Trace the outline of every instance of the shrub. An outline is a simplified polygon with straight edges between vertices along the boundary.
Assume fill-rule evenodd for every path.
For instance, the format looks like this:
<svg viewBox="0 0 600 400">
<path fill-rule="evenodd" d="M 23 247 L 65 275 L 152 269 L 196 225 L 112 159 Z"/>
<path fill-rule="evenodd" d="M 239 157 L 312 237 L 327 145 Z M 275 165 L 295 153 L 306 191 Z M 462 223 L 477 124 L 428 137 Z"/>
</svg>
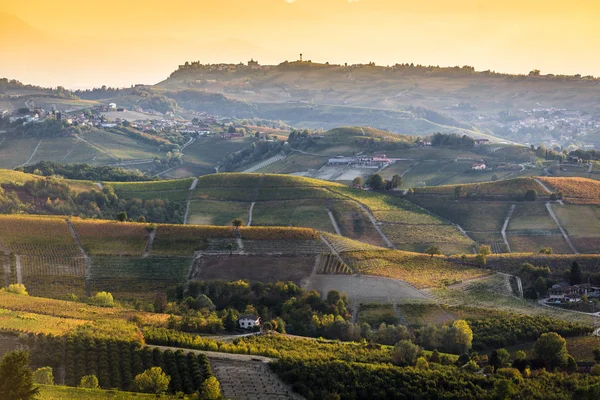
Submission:
<svg viewBox="0 0 600 400">
<path fill-rule="evenodd" d="M 203 382 L 202 387 L 200 394 L 200 398 L 209 400 L 218 399 L 221 397 L 220 383 L 213 375 Z"/>
<path fill-rule="evenodd" d="M 492 253 L 491 247 L 492 246 L 483 244 L 484 245 L 480 245 L 478 249 L 478 254 L 485 256 L 491 255 Z"/>
<path fill-rule="evenodd" d="M 109 292 L 98 292 L 92 299 L 92 303 L 95 305 L 103 307 L 114 307 L 115 305 L 113 297 L 111 293 Z"/>
<path fill-rule="evenodd" d="M 25 285 L 21 284 L 10 284 L 7 288 L 3 289 L 7 292 L 19 295 L 28 295 Z"/>
<path fill-rule="evenodd" d="M 160 367 L 153 367 L 139 374 L 135 377 L 134 383 L 138 391 L 142 392 L 159 394 L 166 392 L 169 386 L 170 380 L 171 382 L 171 377 L 167 376 Z"/>
<path fill-rule="evenodd" d="M 423 357 L 422 356 L 417 359 L 416 366 L 417 369 L 426 370 L 424 369 L 429 369 L 429 364 L 427 360 Z"/>
<path fill-rule="evenodd" d="M 123 211 L 122 211 L 118 213 L 116 219 L 121 222 L 124 222 L 128 220 L 128 217 L 127 212 Z"/>
<path fill-rule="evenodd" d="M 523 378 L 522 375 L 518 369 L 514 368 L 499 368 L 496 372 L 496 374 L 510 380 L 514 383 L 519 383 L 523 382 Z"/>
<path fill-rule="evenodd" d="M 54 383 L 53 370 L 51 367 L 44 367 L 37 369 L 33 374 L 33 382 L 37 384 L 46 385 L 53 385 Z"/>
<path fill-rule="evenodd" d="M 81 378 L 79 385 L 79 387 L 91 389 L 96 389 L 99 387 L 99 383 L 98 378 L 94 375 L 86 375 Z"/>
<path fill-rule="evenodd" d="M 395 363 L 400 365 L 404 364 L 413 365 L 418 357 L 422 352 L 421 347 L 413 343 L 409 340 L 402 340 L 395 345 L 392 351 L 392 359 Z"/>
</svg>

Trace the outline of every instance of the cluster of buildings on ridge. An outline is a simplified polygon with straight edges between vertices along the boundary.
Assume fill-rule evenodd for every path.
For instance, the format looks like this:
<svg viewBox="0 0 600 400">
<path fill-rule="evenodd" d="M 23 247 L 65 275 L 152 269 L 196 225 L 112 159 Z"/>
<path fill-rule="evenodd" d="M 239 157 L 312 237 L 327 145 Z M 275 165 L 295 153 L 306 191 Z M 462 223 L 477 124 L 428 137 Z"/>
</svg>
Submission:
<svg viewBox="0 0 600 400">
<path fill-rule="evenodd" d="M 385 154 L 375 154 L 372 156 L 365 156 L 361 155 L 353 156 L 341 156 L 341 155 L 328 159 L 328 165 L 333 166 L 351 166 L 356 167 L 375 168 L 379 168 L 384 167 L 388 165 L 392 162 Z"/>
<path fill-rule="evenodd" d="M 212 133 L 209 126 L 226 121 L 224 119 L 204 113 L 196 112 L 192 113 L 194 117 L 193 121 L 174 120 L 173 115 L 166 115 L 166 119 L 162 114 L 148 110 L 137 109 L 137 112 L 148 114 L 147 116 L 141 114 L 139 120 L 133 121 L 120 116 L 128 110 L 113 103 L 95 106 L 89 109 L 58 111 L 54 110 L 50 111 L 36 107 L 32 102 L 27 112 L 23 110 L 16 110 L 12 112 L 5 110 L 0 112 L 1 117 L 8 115 L 11 124 L 21 122 L 22 124 L 41 123 L 49 118 L 64 121 L 67 125 L 95 127 L 101 129 L 111 129 L 123 124 L 126 119 L 132 128 L 145 132 L 172 132 L 200 136 L 208 135 Z"/>
<path fill-rule="evenodd" d="M 561 303 L 564 302 L 581 302 L 584 295 L 590 298 L 600 298 L 600 286 L 592 285 L 588 283 L 573 285 L 569 285 L 566 283 L 554 284 L 549 291 L 549 296 L 548 301 Z"/>
</svg>

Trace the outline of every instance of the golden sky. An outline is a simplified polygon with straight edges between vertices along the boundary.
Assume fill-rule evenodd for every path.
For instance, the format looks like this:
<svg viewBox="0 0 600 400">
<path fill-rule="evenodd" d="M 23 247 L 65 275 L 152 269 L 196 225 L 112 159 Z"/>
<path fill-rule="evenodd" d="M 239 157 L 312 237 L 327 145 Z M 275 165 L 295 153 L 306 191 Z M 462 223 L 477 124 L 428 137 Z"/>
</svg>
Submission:
<svg viewBox="0 0 600 400">
<path fill-rule="evenodd" d="M 277 63 L 286 59 L 293 60 L 301 52 L 310 60 L 340 63 L 375 62 L 382 65 L 406 62 L 440 65 L 474 65 L 476 69 L 526 73 L 535 67 L 545 73 L 574 73 L 600 75 L 600 53 L 597 49 L 600 36 L 600 0 L 264 0 L 30 0 L 26 1 L 4 0 L 0 2 L 0 56 L 0 75 L 28 82 L 52 86 L 85 87 L 103 84 L 125 86 L 135 83 L 155 83 L 165 78 L 178 65 L 187 60 L 240 62 L 255 57 L 262 63 Z"/>
</svg>

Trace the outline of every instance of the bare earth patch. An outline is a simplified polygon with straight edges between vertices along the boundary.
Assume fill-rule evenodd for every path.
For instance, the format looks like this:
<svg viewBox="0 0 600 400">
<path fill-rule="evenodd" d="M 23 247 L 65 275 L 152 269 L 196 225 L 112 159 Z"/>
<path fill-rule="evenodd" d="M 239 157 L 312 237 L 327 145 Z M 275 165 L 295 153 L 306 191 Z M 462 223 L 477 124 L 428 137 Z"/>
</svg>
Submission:
<svg viewBox="0 0 600 400">
<path fill-rule="evenodd" d="M 203 255 L 194 262 L 191 279 L 196 280 L 231 280 L 246 279 L 252 281 L 270 282 L 285 281 L 292 281 L 299 285 L 301 280 L 310 275 L 314 266 L 315 256 L 279 256 L 227 255 L 213 256 Z"/>
<path fill-rule="evenodd" d="M 346 293 L 350 300 L 365 303 L 369 302 L 376 303 L 378 302 L 387 303 L 408 299 L 427 299 L 426 295 L 404 282 L 393 279 L 380 277 L 360 275 L 316 275 L 311 280 L 311 284 L 309 289 L 313 289 L 325 295 L 331 290 L 336 290 L 342 293 Z"/>
</svg>

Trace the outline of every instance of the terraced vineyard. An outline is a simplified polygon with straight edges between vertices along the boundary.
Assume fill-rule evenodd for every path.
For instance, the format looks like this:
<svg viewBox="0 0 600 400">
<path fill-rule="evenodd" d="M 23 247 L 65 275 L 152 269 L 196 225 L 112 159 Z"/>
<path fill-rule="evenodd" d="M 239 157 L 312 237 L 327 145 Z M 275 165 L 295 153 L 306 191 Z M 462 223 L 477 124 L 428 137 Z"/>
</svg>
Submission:
<svg viewBox="0 0 600 400">
<path fill-rule="evenodd" d="M 490 272 L 467 266 L 454 264 L 439 257 L 431 257 L 421 254 L 390 250 L 380 250 L 378 251 L 363 251 L 347 252 L 342 254 L 344 261 L 354 270 L 359 273 L 387 277 L 405 281 L 418 288 L 437 287 L 487 275 Z"/>
<path fill-rule="evenodd" d="M 532 233 L 559 234 L 560 232 L 556 224 L 549 214 L 545 204 L 541 202 L 525 202 L 517 204 L 517 205 L 512 215 L 508 228 L 508 233 L 523 234 Z"/>
<path fill-rule="evenodd" d="M 330 211 L 342 235 L 378 246 L 386 244 L 363 207 L 367 207 L 390 234 L 398 246 L 421 251 L 424 244 L 434 243 L 438 240 L 437 225 L 441 226 L 442 233 L 452 232 L 447 242 L 437 243 L 447 252 L 470 252 L 468 240 L 450 225 L 419 207 L 405 200 L 383 193 L 352 189 L 340 184 L 308 178 L 270 174 L 239 173 L 209 174 L 199 178 L 196 189 L 192 192 L 188 220 L 193 224 L 228 225 L 235 217 L 247 222 L 252 201 L 254 202 L 252 226 L 298 226 L 309 227 L 326 232 L 336 232 L 327 211 Z M 104 182 L 105 186 L 112 187 L 123 198 L 154 198 L 181 202 L 188 199 L 192 178 L 166 181 L 112 183 Z M 81 241 L 90 254 L 113 254 L 116 248 L 124 255 L 141 255 L 144 249 L 145 233 L 136 234 L 139 243 L 120 241 L 114 246 L 109 239 L 104 245 L 98 240 L 86 241 L 87 232 L 83 232 Z M 201 235 L 193 239 L 193 244 L 185 245 L 174 243 L 163 246 L 162 241 L 169 240 L 159 233 L 152 254 L 160 254 L 161 248 L 171 247 L 167 254 L 176 255 L 178 248 L 190 253 L 199 250 L 205 250 L 212 247 L 203 240 L 211 238 Z M 396 225 L 416 225 L 398 233 Z M 226 233 L 218 235 L 222 239 L 229 240 L 232 236 Z M 88 189 L 95 184 L 86 181 L 84 187 Z M 229 243 L 216 246 L 221 250 Z M 117 229 L 112 235 L 119 236 Z M 415 231 L 414 236 L 406 232 Z M 80 183 L 71 182 L 75 187 Z"/>
<path fill-rule="evenodd" d="M 559 228 L 548 212 L 545 204 L 541 202 L 528 203 L 518 203 L 508 225 L 507 236 L 511 251 L 516 253 L 529 252 L 537 253 L 541 248 L 548 247 L 552 248 L 553 252 L 567 254 L 573 252 L 559 230 Z"/>
<path fill-rule="evenodd" d="M 193 182 L 194 178 L 189 178 L 185 179 L 168 180 L 156 181 L 132 182 L 107 182 L 106 185 L 112 187 L 117 194 L 126 193 L 152 192 L 165 191 L 188 190 Z"/>
<path fill-rule="evenodd" d="M 254 201 L 256 196 L 256 189 L 249 187 L 240 187 L 234 189 L 230 187 L 197 187 L 192 194 L 192 200 L 207 200 L 224 201 L 247 202 Z"/>
<path fill-rule="evenodd" d="M 243 240 L 244 251 L 248 253 L 259 254 L 284 254 L 288 255 L 307 254 L 315 254 L 328 251 L 328 249 L 321 241 L 313 240 Z"/>
<path fill-rule="evenodd" d="M 326 188 L 314 187 L 315 188 L 305 187 L 284 187 L 280 188 L 270 187 L 262 187 L 258 193 L 257 201 L 288 200 L 315 199 L 344 199 L 343 195 L 331 191 Z"/>
<path fill-rule="evenodd" d="M 192 257 L 123 257 L 97 256 L 92 258 L 90 273 L 90 286 L 92 292 L 109 291 L 121 299 L 142 298 L 153 300 L 156 292 L 185 282 L 189 270 L 192 263 Z"/>
<path fill-rule="evenodd" d="M 459 200 L 449 199 L 445 197 L 427 196 L 410 196 L 410 200 L 418 205 L 459 225 L 468 231 L 481 232 L 500 232 L 506 215 L 510 207 L 510 203 L 489 201 L 471 201 L 463 199 Z"/>
<path fill-rule="evenodd" d="M 0 330 L 23 333 L 37 333 L 50 334 L 60 336 L 72 331 L 78 327 L 87 323 L 87 320 L 75 319 L 70 318 L 68 319 L 55 317 L 47 315 L 36 314 L 25 312 L 12 311 L 0 308 Z"/>
<path fill-rule="evenodd" d="M 327 202 L 320 200 L 310 200 L 276 201 L 268 201 L 256 203 L 253 211 L 253 225 L 272 226 L 302 226 L 328 232 L 335 232 L 327 212 Z"/>
<path fill-rule="evenodd" d="M 245 240 L 262 240 L 266 241 L 281 240 L 305 240 L 310 241 L 319 239 L 320 235 L 317 231 L 307 228 L 293 228 L 271 227 L 241 227 L 239 230 L 241 238 Z"/>
<path fill-rule="evenodd" d="M 21 271 L 21 275 L 22 283 L 26 285 L 28 291 L 31 295 L 49 297 L 61 297 L 68 293 L 72 293 L 81 296 L 85 295 L 86 281 L 85 277 L 86 271 L 86 258 L 79 256 L 51 256 L 19 255 L 18 258 Z"/>
<path fill-rule="evenodd" d="M 222 238 L 227 238 L 231 241 L 235 241 L 234 230 L 230 227 L 216 227 L 183 225 L 161 225 L 157 227 L 156 235 L 150 253 L 151 255 L 162 256 L 174 256 L 185 255 L 192 256 L 196 251 L 208 249 L 211 240 Z"/>
<path fill-rule="evenodd" d="M 562 235 L 509 235 L 508 240 L 512 252 L 517 253 L 537 253 L 541 248 L 548 247 L 552 248 L 554 253 L 563 254 L 567 254 L 572 253 L 572 251 Z"/>
<path fill-rule="evenodd" d="M 394 244 L 440 244 L 444 243 L 459 244 L 470 246 L 474 243 L 453 226 L 449 225 L 406 225 L 384 224 L 382 227 L 383 231 Z"/>
<path fill-rule="evenodd" d="M 322 236 L 331 244 L 337 253 L 357 251 L 372 250 L 383 250 L 383 248 L 375 246 L 359 241 L 346 238 L 342 236 L 323 233 Z"/>
<path fill-rule="evenodd" d="M 149 233 L 147 229 L 149 224 L 137 223 L 123 223 L 114 221 L 98 220 L 85 220 L 74 218 L 71 222 L 87 254 L 92 255 L 116 255 L 141 256 L 146 248 Z"/>
<path fill-rule="evenodd" d="M 458 185 L 446 185 L 431 187 L 414 187 L 415 194 L 421 194 L 438 195 L 453 196 L 456 186 L 461 187 L 463 195 L 476 195 L 482 197 L 491 197 L 516 198 L 523 195 L 529 190 L 533 189 L 539 193 L 543 193 L 541 186 L 536 182 L 534 178 L 526 177 L 518 178 L 492 182 Z"/>
<path fill-rule="evenodd" d="M 320 263 L 317 270 L 317 274 L 329 275 L 327 274 L 337 275 L 341 275 L 352 274 L 353 271 L 344 263 L 340 262 L 337 257 L 331 254 L 325 254 L 320 256 Z"/>
<path fill-rule="evenodd" d="M 293 254 L 272 256 L 266 255 L 233 255 L 225 254 L 217 256 L 213 255 L 202 255 L 194 261 L 190 277 L 193 280 L 227 280 L 234 281 L 242 279 L 265 282 L 292 281 L 299 285 L 304 279 L 310 275 L 315 264 L 315 253 L 311 254 Z"/>
<path fill-rule="evenodd" d="M 204 200 L 195 200 L 190 202 L 189 214 L 187 222 L 194 225 L 221 225 L 219 226 L 229 225 L 233 219 L 239 218 L 246 223 L 248 222 L 249 203 L 235 202 L 227 202 Z"/>
<path fill-rule="evenodd" d="M 576 204 L 600 204 L 600 182 L 595 180 L 584 178 L 568 178 L 546 177 L 540 177 L 539 179 L 552 189 L 563 194 L 563 198 L 566 202 Z"/>
<path fill-rule="evenodd" d="M 35 255 L 45 256 L 60 255 L 72 256 L 80 254 L 74 240 L 69 231 L 64 218 L 59 217 L 7 215 L 0 215 L 0 249 L 8 253 Z"/>
</svg>

